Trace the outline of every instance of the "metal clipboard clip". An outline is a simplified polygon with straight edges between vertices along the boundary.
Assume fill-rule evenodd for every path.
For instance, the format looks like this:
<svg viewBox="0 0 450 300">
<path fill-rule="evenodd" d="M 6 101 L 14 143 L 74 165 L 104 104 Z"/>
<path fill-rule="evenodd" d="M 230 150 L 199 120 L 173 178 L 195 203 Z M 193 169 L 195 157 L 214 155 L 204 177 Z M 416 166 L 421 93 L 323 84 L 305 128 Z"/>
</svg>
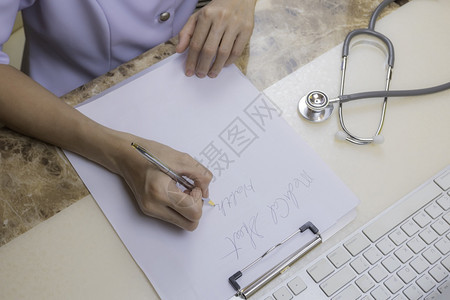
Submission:
<svg viewBox="0 0 450 300">
<path fill-rule="evenodd" d="M 274 278 L 285 271 L 294 263 L 320 243 L 322 242 L 322 239 L 318 229 L 311 222 L 307 222 L 285 239 L 268 250 L 262 255 L 254 261 L 241 270 L 232 275 L 228 280 L 231 285 L 237 292 L 235 296 L 247 299 L 254 294 L 266 284 Z M 307 230 L 308 228 L 316 236 L 309 242 L 294 252 L 251 283 L 247 287 L 241 288 L 237 281 L 243 274 L 247 270 L 256 264 L 272 251 L 286 242 L 294 236 Z"/>
</svg>

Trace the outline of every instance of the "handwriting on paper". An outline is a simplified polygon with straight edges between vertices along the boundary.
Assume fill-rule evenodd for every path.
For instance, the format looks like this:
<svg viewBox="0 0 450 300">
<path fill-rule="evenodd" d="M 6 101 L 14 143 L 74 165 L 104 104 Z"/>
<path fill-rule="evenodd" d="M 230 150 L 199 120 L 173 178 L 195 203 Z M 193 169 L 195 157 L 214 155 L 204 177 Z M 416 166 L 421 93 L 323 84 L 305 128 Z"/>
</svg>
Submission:
<svg viewBox="0 0 450 300">
<path fill-rule="evenodd" d="M 258 233 L 257 227 L 258 213 L 250 218 L 247 222 L 243 222 L 238 229 L 229 236 L 225 238 L 231 245 L 231 251 L 224 256 L 225 257 L 232 255 L 236 255 L 236 259 L 239 259 L 239 251 L 244 247 L 250 246 L 254 249 L 256 249 L 256 239 L 261 239 L 265 237 Z"/>
<path fill-rule="evenodd" d="M 233 209 L 238 207 L 240 202 L 249 199 L 250 195 L 255 193 L 255 189 L 251 180 L 249 182 L 238 186 L 218 203 L 216 203 L 216 206 L 223 216 L 227 216 L 227 213 Z"/>
<path fill-rule="evenodd" d="M 226 243 L 228 248 L 223 258 L 233 255 L 239 261 L 240 252 L 249 249 L 258 249 L 258 241 L 264 239 L 264 232 L 258 230 L 260 224 L 272 224 L 271 229 L 279 224 L 284 219 L 286 219 L 302 209 L 302 192 L 306 189 L 310 189 L 314 183 L 314 179 L 304 170 L 302 170 L 286 184 L 286 189 L 281 191 L 280 195 L 267 201 L 266 207 L 262 207 L 259 211 L 254 213 L 249 219 L 241 223 L 236 227 L 232 231 L 229 235 L 225 236 Z M 226 205 L 223 203 L 219 204 L 221 210 L 228 209 L 230 210 L 239 205 L 238 198 L 239 195 L 247 197 L 252 195 L 249 193 L 256 192 L 250 180 L 250 183 L 239 186 L 236 190 L 230 193 L 230 197 L 226 197 L 224 201 Z"/>
<path fill-rule="evenodd" d="M 289 217 L 292 208 L 300 209 L 300 199 L 296 195 L 298 190 L 302 188 L 310 188 L 313 182 L 313 178 L 309 176 L 307 172 L 303 170 L 298 177 L 296 177 L 290 181 L 287 185 L 287 190 L 285 191 L 278 197 L 267 205 L 269 210 L 274 224 L 278 224 L 280 218 L 284 219 L 285 218 Z"/>
</svg>

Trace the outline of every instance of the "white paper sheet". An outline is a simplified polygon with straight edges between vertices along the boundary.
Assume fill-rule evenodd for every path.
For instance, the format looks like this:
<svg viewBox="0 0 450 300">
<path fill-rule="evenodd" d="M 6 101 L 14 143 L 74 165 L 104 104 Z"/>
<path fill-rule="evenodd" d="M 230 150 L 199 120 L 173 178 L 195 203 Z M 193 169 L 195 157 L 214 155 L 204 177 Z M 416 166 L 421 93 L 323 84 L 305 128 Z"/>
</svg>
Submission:
<svg viewBox="0 0 450 300">
<path fill-rule="evenodd" d="M 216 177 L 210 187 L 210 195 L 216 206 L 204 205 L 203 215 L 198 228 L 193 232 L 188 232 L 142 214 L 137 207 L 131 193 L 121 178 L 76 155 L 67 152 L 68 157 L 137 263 L 152 283 L 162 299 L 227 299 L 235 293 L 227 281 L 230 276 L 247 265 L 309 220 L 323 232 L 357 205 L 358 200 L 287 124 L 281 116 L 281 111 L 275 107 L 233 66 L 224 69 L 217 79 L 186 78 L 183 73 L 184 57 L 176 55 L 159 67 L 83 106 L 79 110 L 104 125 L 161 142 L 191 155 L 208 167 Z M 245 274 L 238 282 L 243 286 L 311 239 L 312 234 L 307 232 L 274 252 Z"/>
</svg>

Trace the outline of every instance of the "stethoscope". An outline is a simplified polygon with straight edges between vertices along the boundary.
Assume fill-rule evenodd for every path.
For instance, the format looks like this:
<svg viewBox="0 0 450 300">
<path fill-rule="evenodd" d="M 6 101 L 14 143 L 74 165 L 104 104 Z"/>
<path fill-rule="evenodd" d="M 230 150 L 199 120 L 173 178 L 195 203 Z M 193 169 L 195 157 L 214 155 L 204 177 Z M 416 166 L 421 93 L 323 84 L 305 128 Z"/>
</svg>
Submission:
<svg viewBox="0 0 450 300">
<path fill-rule="evenodd" d="M 322 91 L 311 91 L 300 99 L 298 105 L 298 112 L 307 120 L 314 122 L 321 122 L 329 118 L 333 111 L 335 102 L 339 104 L 339 120 L 342 130 L 335 135 L 338 140 L 346 140 L 354 144 L 363 145 L 373 143 L 382 143 L 384 140 L 380 134 L 384 124 L 388 97 L 395 97 L 416 96 L 434 93 L 450 89 L 450 82 L 437 86 L 423 89 L 391 91 L 389 89 L 394 63 L 394 48 L 392 42 L 384 35 L 374 30 L 376 20 L 378 16 L 384 8 L 396 0 L 383 0 L 374 11 L 371 16 L 368 28 L 354 30 L 349 33 L 344 40 L 342 54 L 341 77 L 339 97 L 331 99 Z M 344 95 L 344 89 L 348 55 L 351 41 L 354 37 L 362 34 L 371 36 L 381 41 L 387 47 L 387 71 L 384 91 L 366 92 Z M 349 131 L 345 125 L 343 113 L 343 103 L 350 101 L 367 98 L 384 98 L 380 120 L 375 135 L 371 137 L 360 137 L 353 134 Z"/>
</svg>

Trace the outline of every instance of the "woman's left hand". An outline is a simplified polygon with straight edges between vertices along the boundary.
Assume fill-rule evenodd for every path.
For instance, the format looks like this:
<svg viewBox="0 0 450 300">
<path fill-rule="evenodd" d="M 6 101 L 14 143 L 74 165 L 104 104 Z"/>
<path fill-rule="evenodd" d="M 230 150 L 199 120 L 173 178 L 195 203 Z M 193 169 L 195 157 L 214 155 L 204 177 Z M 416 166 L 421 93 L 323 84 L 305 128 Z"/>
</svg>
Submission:
<svg viewBox="0 0 450 300">
<path fill-rule="evenodd" d="M 213 0 L 208 4 L 191 16 L 179 34 L 179 42 L 176 49 L 178 53 L 184 52 L 188 47 L 189 49 L 185 67 L 185 74 L 188 76 L 196 75 L 201 78 L 208 76 L 213 78 L 216 77 L 224 66 L 231 64 L 241 55 L 252 33 L 254 25 L 254 11 L 256 0 Z"/>
</svg>

